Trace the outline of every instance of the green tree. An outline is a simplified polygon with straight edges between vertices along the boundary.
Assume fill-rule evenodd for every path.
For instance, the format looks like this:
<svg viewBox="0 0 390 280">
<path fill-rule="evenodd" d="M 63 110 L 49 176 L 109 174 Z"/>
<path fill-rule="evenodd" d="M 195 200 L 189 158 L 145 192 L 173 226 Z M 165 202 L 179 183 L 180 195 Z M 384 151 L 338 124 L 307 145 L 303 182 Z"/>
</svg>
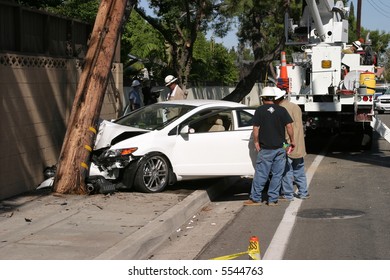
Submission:
<svg viewBox="0 0 390 280">
<path fill-rule="evenodd" d="M 240 27 L 238 31 L 238 37 L 241 45 L 249 45 L 252 49 L 254 56 L 254 62 L 249 72 L 239 82 L 235 90 L 223 99 L 239 102 L 249 93 L 257 81 L 265 81 L 269 74 L 273 76 L 271 64 L 280 55 L 280 51 L 284 48 L 285 43 L 284 32 L 284 17 L 285 13 L 289 7 L 289 0 L 263 1 L 255 1 L 247 0 L 243 1 L 237 0 L 229 0 L 229 9 L 239 17 Z"/>
<path fill-rule="evenodd" d="M 385 67 L 384 76 L 384 81 L 385 83 L 390 82 L 390 62 L 389 58 L 390 56 L 390 50 L 389 47 L 383 55 L 382 54 L 381 61 Z"/>
<path fill-rule="evenodd" d="M 135 11 L 133 10 L 128 21 L 125 25 L 122 36 L 121 45 L 121 60 L 124 65 L 124 69 L 129 71 L 125 71 L 126 75 L 137 75 L 142 68 L 148 68 L 149 73 L 153 73 L 155 77 L 161 77 L 163 70 L 166 66 L 166 59 L 164 43 L 164 39 L 159 32 L 158 32 L 149 24 Z M 139 59 L 135 60 L 131 59 L 130 55 L 137 57 Z"/>
<path fill-rule="evenodd" d="M 348 33 L 348 38 L 349 42 L 352 42 L 358 39 L 357 36 L 357 30 L 355 12 L 355 8 L 353 2 L 351 2 L 350 5 L 350 10 L 348 20 L 348 28 L 349 26 Z"/>
<path fill-rule="evenodd" d="M 362 36 L 362 38 L 366 38 L 365 39 L 369 38 L 372 44 L 372 48 L 375 52 L 380 53 L 385 53 L 390 41 L 390 34 L 384 31 L 374 30 L 376 31 L 368 30 L 362 28 L 361 32 Z"/>
<path fill-rule="evenodd" d="M 23 6 L 26 6 L 39 9 L 44 9 L 48 7 L 54 7 L 58 6 L 62 4 L 63 0 L 15 0 L 15 2 Z"/>
<path fill-rule="evenodd" d="M 238 70 L 235 64 L 236 56 L 235 52 L 230 52 L 221 44 L 213 42 L 215 40 L 208 41 L 202 32 L 198 36 L 194 46 L 193 63 L 191 69 L 190 79 L 193 83 L 214 82 L 218 82 L 218 84 L 232 84 L 236 82 L 238 78 Z"/>
<path fill-rule="evenodd" d="M 200 33 L 197 37 L 197 39 L 194 45 L 193 58 L 190 75 L 190 79 L 192 83 L 197 83 L 205 81 L 205 77 L 207 77 L 207 80 L 211 80 L 210 76 L 213 70 L 208 64 L 212 58 L 212 52 L 214 45 L 213 39 L 211 42 L 208 42 L 204 34 Z"/>
<path fill-rule="evenodd" d="M 193 60 L 193 51 L 195 42 L 199 33 L 204 32 L 210 27 L 210 22 L 218 22 L 217 19 L 223 17 L 222 14 L 218 13 L 221 7 L 220 1 L 212 0 L 200 0 L 196 1 L 182 0 L 184 1 L 170 0 L 161 1 L 159 0 L 151 0 L 147 2 L 156 14 L 153 17 L 146 14 L 144 10 L 139 6 L 135 7 L 138 13 L 147 21 L 164 37 L 166 48 L 168 66 L 171 70 L 173 74 L 177 76 L 181 85 L 185 89 L 188 83 L 188 79 L 190 74 Z"/>
<path fill-rule="evenodd" d="M 231 84 L 235 83 L 238 79 L 238 70 L 235 64 L 236 57 L 235 53 L 229 52 L 227 50 L 223 45 L 218 43 L 215 46 L 212 53 L 212 59 L 209 64 L 215 73 L 212 77 L 212 80 L 216 81 L 220 81 L 222 83 L 227 84 Z"/>
<path fill-rule="evenodd" d="M 92 24 L 95 22 L 96 16 L 99 6 L 100 0 L 67 0 L 65 1 L 53 0 L 53 2 L 61 2 L 60 5 L 46 6 L 46 10 L 50 12 L 65 16 L 69 18 L 79 19 Z M 49 2 L 51 1 L 46 1 Z"/>
<path fill-rule="evenodd" d="M 161 5 L 164 9 L 160 13 L 161 19 L 155 17 L 156 22 L 161 22 L 164 27 L 167 34 L 180 34 L 178 35 L 169 37 L 181 43 L 185 42 L 184 46 L 179 44 L 170 44 L 160 31 L 151 25 L 140 16 L 137 12 L 133 10 L 129 19 L 123 27 L 121 41 L 121 60 L 124 64 L 125 68 L 125 78 L 137 75 L 140 70 L 145 67 L 157 77 L 162 77 L 169 73 L 175 72 L 175 65 L 187 65 L 179 73 L 188 72 L 196 78 L 196 71 L 191 70 L 192 64 L 191 49 L 196 41 L 193 33 L 196 28 L 201 31 L 197 32 L 196 37 L 201 34 L 210 27 L 209 20 L 219 17 L 217 11 L 221 6 L 214 5 L 213 1 L 204 1 L 197 4 L 193 4 L 189 1 L 183 4 L 165 1 Z M 28 0 L 23 0 L 24 5 L 32 6 L 71 18 L 79 19 L 93 24 L 99 5 L 99 0 L 48 0 L 44 1 Z M 213 72 L 221 73 L 218 75 L 207 76 L 226 83 L 231 83 L 236 71 L 233 64 L 233 59 L 226 60 L 227 53 L 223 50 L 219 50 L 219 55 L 215 56 L 212 61 L 225 60 L 227 64 Z M 216 34 L 222 36 L 226 33 L 228 25 L 217 21 L 213 21 L 217 29 Z M 219 65 L 216 63 L 211 63 L 212 57 L 205 57 L 203 53 L 203 57 L 199 56 L 195 60 L 204 62 L 207 66 L 206 69 L 212 72 L 211 65 Z M 156 7 L 158 7 L 158 1 L 150 1 Z M 163 15 L 167 8 L 171 12 L 166 15 Z M 232 73 L 225 73 L 227 68 L 231 69 Z M 198 6 L 202 6 L 199 12 L 196 10 Z M 177 20 L 177 12 L 182 16 Z M 177 50 L 173 54 L 172 50 Z M 138 59 L 133 59 L 135 55 Z"/>
</svg>

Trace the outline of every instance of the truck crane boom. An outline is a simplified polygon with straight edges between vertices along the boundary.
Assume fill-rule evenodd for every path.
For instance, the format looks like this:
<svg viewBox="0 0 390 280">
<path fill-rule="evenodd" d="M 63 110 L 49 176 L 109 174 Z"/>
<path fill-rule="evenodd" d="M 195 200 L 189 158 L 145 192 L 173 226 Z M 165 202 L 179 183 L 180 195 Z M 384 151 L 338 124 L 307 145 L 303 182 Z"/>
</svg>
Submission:
<svg viewBox="0 0 390 280">
<path fill-rule="evenodd" d="M 348 19 L 349 8 L 345 7 L 342 1 L 326 0 L 304 0 L 301 18 L 292 20 L 287 14 L 285 24 L 286 44 L 299 47 L 299 51 L 291 54 L 292 61 L 286 65 L 288 76 L 287 90 L 291 102 L 298 104 L 302 109 L 306 131 L 322 128 L 337 131 L 351 129 L 367 134 L 372 134 L 370 123 L 373 119 L 373 105 L 376 81 L 374 63 L 364 63 L 365 51 L 362 49 L 355 53 L 347 54 L 344 50 L 348 48 Z M 362 43 L 363 48 L 370 45 Z M 280 73 L 281 64 L 277 70 Z"/>
</svg>

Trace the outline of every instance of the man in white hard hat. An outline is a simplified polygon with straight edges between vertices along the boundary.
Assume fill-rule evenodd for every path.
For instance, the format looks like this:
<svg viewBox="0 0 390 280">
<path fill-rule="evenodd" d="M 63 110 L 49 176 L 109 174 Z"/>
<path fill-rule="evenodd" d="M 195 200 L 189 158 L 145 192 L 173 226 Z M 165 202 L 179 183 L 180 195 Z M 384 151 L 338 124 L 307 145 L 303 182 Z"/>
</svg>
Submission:
<svg viewBox="0 0 390 280">
<path fill-rule="evenodd" d="M 281 199 L 289 201 L 294 200 L 294 196 L 301 199 L 306 199 L 310 197 L 307 186 L 307 180 L 305 172 L 304 159 L 306 153 L 303 124 L 301 108 L 296 104 L 289 101 L 286 97 L 286 92 L 278 88 L 275 88 L 276 95 L 275 98 L 275 103 L 285 108 L 288 112 L 293 120 L 293 126 L 294 138 L 296 145 L 294 150 L 287 154 L 287 158 L 285 172 L 284 171 L 281 187 Z M 294 181 L 298 189 L 296 195 L 294 192 Z"/>
<path fill-rule="evenodd" d="M 177 83 L 177 78 L 172 75 L 169 75 L 165 77 L 165 86 L 169 88 L 170 90 L 170 92 L 167 97 L 167 100 L 175 100 L 186 99 L 186 96 L 184 92 L 179 86 Z"/>
<path fill-rule="evenodd" d="M 131 112 L 141 107 L 141 100 L 140 89 L 141 83 L 137 80 L 133 80 L 132 84 L 132 88 L 129 94 L 129 99 Z"/>
<path fill-rule="evenodd" d="M 293 121 L 286 109 L 273 103 L 276 95 L 273 87 L 265 87 L 262 91 L 261 97 L 263 105 L 259 106 L 256 110 L 253 119 L 253 139 L 256 150 L 258 152 L 256 160 L 255 173 L 252 184 L 249 200 L 244 202 L 244 205 L 262 205 L 262 192 L 269 178 L 269 175 L 272 174 L 268 189 L 268 206 L 276 206 L 278 203 L 281 182 L 286 163 L 286 152 L 283 147 L 285 140 L 285 134 L 287 130 L 292 149 L 295 147 L 292 123 Z"/>
<path fill-rule="evenodd" d="M 350 47 L 346 49 L 345 48 L 342 52 L 345 54 L 351 54 L 356 53 L 362 51 L 363 51 L 361 42 L 357 40 L 358 41 L 354 41 Z"/>
</svg>

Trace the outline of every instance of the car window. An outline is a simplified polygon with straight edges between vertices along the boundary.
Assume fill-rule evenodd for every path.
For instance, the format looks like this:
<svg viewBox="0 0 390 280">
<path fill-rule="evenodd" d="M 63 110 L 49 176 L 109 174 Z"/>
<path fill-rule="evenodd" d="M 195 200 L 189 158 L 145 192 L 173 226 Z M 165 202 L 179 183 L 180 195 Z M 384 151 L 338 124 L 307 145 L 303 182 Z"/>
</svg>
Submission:
<svg viewBox="0 0 390 280">
<path fill-rule="evenodd" d="M 232 109 L 230 108 L 225 109 L 217 108 L 208 108 L 197 113 L 191 116 L 179 125 L 179 130 L 187 124 L 190 128 L 192 133 L 199 133 L 221 131 L 227 131 L 232 130 Z M 177 130 L 173 129 L 168 135 L 175 135 Z"/>
<path fill-rule="evenodd" d="M 219 115 L 218 116 L 218 112 L 221 110 L 219 109 L 208 109 L 202 111 L 195 114 L 185 121 L 182 125 L 189 125 L 193 132 L 194 133 L 214 132 L 217 131 L 224 131 L 225 129 L 223 125 L 223 121 Z"/>
<path fill-rule="evenodd" d="M 390 94 L 389 87 L 385 86 L 379 86 L 378 88 L 378 85 L 375 89 L 374 98 L 375 102 L 378 98 L 378 97 L 384 94 Z"/>
<path fill-rule="evenodd" d="M 253 112 L 252 114 L 248 112 L 243 110 L 239 110 L 238 112 L 237 110 L 238 127 L 243 127 L 252 126 L 253 124 Z"/>
<path fill-rule="evenodd" d="M 179 117 L 194 109 L 196 106 L 182 105 L 158 103 L 150 105 L 141 108 L 115 121 L 116 123 L 127 126 L 145 129 L 150 130 L 159 130 L 163 128 Z"/>
<path fill-rule="evenodd" d="M 375 90 L 376 93 L 385 93 L 388 89 L 388 87 L 376 87 Z"/>
<path fill-rule="evenodd" d="M 193 129 L 193 133 L 199 133 L 221 131 L 229 131 L 233 130 L 233 111 L 237 109 L 231 109 L 225 110 L 210 111 L 207 115 L 202 114 L 203 112 L 200 113 L 201 116 L 194 115 L 192 120 L 189 124 L 191 129 Z M 251 126 L 253 125 L 253 120 L 254 109 L 244 108 L 246 109 L 238 109 L 237 112 L 237 127 L 240 128 Z"/>
</svg>

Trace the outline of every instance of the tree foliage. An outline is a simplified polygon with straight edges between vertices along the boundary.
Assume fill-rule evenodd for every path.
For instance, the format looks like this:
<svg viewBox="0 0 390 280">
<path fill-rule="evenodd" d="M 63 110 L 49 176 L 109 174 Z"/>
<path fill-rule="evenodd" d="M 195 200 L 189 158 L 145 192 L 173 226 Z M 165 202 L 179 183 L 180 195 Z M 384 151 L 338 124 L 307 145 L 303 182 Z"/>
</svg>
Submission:
<svg viewBox="0 0 390 280">
<path fill-rule="evenodd" d="M 98 0 L 67 0 L 63 1 L 55 0 L 51 0 L 54 2 L 61 2 L 60 5 L 51 6 L 47 6 L 46 10 L 58 14 L 65 16 L 70 18 L 79 19 L 92 24 L 95 22 L 96 15 L 98 10 L 100 1 Z"/>
<path fill-rule="evenodd" d="M 280 54 L 285 42 L 284 33 L 284 15 L 289 6 L 290 1 L 286 0 L 272 1 L 254 1 L 248 0 L 242 1 L 236 0 L 232 0 L 228 2 L 230 6 L 239 16 L 240 28 L 238 32 L 239 42 L 243 45 L 248 44 L 252 48 L 255 60 L 248 74 L 240 80 L 235 90 L 223 99 L 239 102 L 249 93 L 257 81 L 266 81 L 266 79 L 272 72 L 271 64 Z"/>
<path fill-rule="evenodd" d="M 190 79 L 192 83 L 197 83 L 212 82 L 220 84 L 234 84 L 238 78 L 238 70 L 235 64 L 236 59 L 236 55 L 234 52 L 230 52 L 221 44 L 215 42 L 212 37 L 211 42 L 206 39 L 203 33 L 199 33 L 196 41 L 194 47 L 193 62 L 190 75 Z"/>
<path fill-rule="evenodd" d="M 212 0 L 199 0 L 195 1 L 185 0 L 181 1 L 173 0 L 149 0 L 149 7 L 154 11 L 155 16 L 150 16 L 140 7 L 135 7 L 138 13 L 156 29 L 164 37 L 166 48 L 168 66 L 177 77 L 184 88 L 186 87 L 191 70 L 193 59 L 193 54 L 194 44 L 200 32 L 205 32 L 209 27 L 211 22 L 218 22 L 218 18 L 221 16 L 218 12 L 220 7 L 220 1 Z"/>
<path fill-rule="evenodd" d="M 357 36 L 357 28 L 356 23 L 357 21 L 355 15 L 355 8 L 353 2 L 351 2 L 349 7 L 350 9 L 348 20 L 348 29 L 349 27 L 348 34 L 348 38 L 349 42 L 352 42 L 358 39 Z"/>
<path fill-rule="evenodd" d="M 15 2 L 23 6 L 27 6 L 32 8 L 43 9 L 50 7 L 56 7 L 60 5 L 65 1 L 62 0 L 15 0 Z"/>
<path fill-rule="evenodd" d="M 157 77 L 161 76 L 164 68 L 166 67 L 165 58 L 165 53 L 164 40 L 160 33 L 158 32 L 149 24 L 135 11 L 133 11 L 127 23 L 125 24 L 121 42 L 121 61 L 124 63 L 125 75 L 130 75 L 134 76 L 138 74 L 139 70 L 143 68 L 147 68 L 149 73 L 153 73 Z M 132 56 L 138 57 L 133 61 Z"/>
</svg>

